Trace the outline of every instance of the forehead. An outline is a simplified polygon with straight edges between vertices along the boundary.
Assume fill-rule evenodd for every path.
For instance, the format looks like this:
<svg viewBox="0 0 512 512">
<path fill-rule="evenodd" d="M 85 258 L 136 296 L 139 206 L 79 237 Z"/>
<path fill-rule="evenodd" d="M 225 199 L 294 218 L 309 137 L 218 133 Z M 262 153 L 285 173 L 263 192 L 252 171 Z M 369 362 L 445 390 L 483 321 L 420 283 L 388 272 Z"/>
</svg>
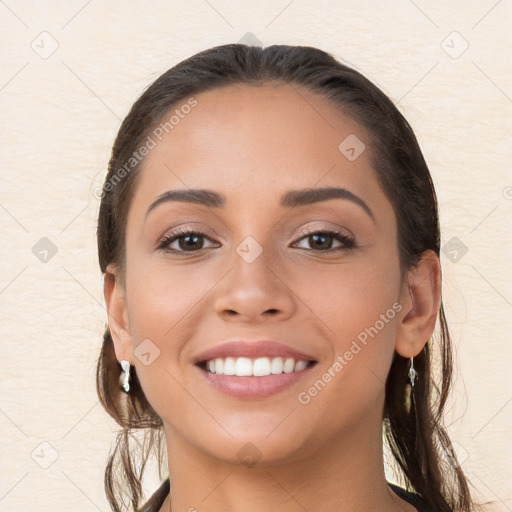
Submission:
<svg viewBox="0 0 512 512">
<path fill-rule="evenodd" d="M 287 84 L 267 84 L 258 86 L 236 85 L 211 90 L 196 95 L 194 108 L 182 108 L 188 101 L 176 105 L 163 119 L 164 123 L 173 116 L 173 123 L 169 123 L 144 161 L 134 200 L 134 207 L 149 203 L 158 195 L 171 188 L 205 188 L 219 191 L 228 197 L 228 202 L 243 202 L 248 193 L 264 202 L 288 189 L 336 186 L 344 186 L 356 194 L 369 196 L 382 194 L 370 162 L 370 142 L 363 128 L 328 101 L 308 90 Z M 346 140 L 356 144 L 357 151 L 365 150 L 355 159 L 349 159 L 343 151 Z"/>
<path fill-rule="evenodd" d="M 304 158 L 317 160 L 321 153 L 325 155 L 324 160 L 337 160 L 340 155 L 339 144 L 348 136 L 357 134 L 359 139 L 367 139 L 363 129 L 350 117 L 341 113 L 333 104 L 306 89 L 286 84 L 268 84 L 259 86 L 235 85 L 207 91 L 196 96 L 197 105 L 163 136 L 161 143 L 148 157 L 148 165 L 167 154 L 180 158 L 182 164 L 196 162 L 200 159 L 222 157 L 226 162 L 247 159 L 260 163 L 267 158 L 278 164 L 295 161 Z"/>
</svg>

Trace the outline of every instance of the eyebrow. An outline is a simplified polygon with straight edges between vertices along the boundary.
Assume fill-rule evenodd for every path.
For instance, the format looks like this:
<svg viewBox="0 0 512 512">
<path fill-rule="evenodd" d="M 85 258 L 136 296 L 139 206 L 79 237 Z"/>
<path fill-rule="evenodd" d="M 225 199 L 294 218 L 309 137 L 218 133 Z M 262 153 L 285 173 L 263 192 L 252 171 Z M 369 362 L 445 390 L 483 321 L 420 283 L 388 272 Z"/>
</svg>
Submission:
<svg viewBox="0 0 512 512">
<path fill-rule="evenodd" d="M 308 205 L 332 199 L 338 199 L 347 200 L 361 207 L 375 223 L 375 217 L 372 211 L 363 199 L 346 189 L 335 187 L 325 187 L 323 188 L 305 189 L 288 191 L 282 195 L 280 203 L 282 207 L 292 207 Z M 146 213 L 145 217 L 158 206 L 167 202 L 185 202 L 198 204 L 211 208 L 223 208 L 226 204 L 226 197 L 211 190 L 203 189 L 184 189 L 182 190 L 169 190 L 158 196 L 156 200 L 150 205 Z"/>
</svg>

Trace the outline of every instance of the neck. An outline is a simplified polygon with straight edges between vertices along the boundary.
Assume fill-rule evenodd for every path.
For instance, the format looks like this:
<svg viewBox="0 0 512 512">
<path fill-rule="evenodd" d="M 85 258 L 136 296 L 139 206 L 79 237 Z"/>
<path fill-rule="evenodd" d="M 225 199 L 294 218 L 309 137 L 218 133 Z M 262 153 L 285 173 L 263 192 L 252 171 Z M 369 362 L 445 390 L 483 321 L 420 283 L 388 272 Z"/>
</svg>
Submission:
<svg viewBox="0 0 512 512">
<path fill-rule="evenodd" d="M 197 512 L 203 510 L 211 512 L 259 512 L 270 509 L 276 512 L 320 511 L 353 512 L 394 512 L 398 510 L 407 512 L 416 510 L 389 490 L 385 476 L 383 461 L 382 430 L 380 422 L 375 422 L 372 426 L 341 435 L 334 441 L 324 441 L 323 447 L 315 447 L 314 453 L 287 463 L 258 463 L 252 467 L 219 460 L 196 452 L 166 430 L 171 492 L 160 511 L 184 511 Z"/>
</svg>

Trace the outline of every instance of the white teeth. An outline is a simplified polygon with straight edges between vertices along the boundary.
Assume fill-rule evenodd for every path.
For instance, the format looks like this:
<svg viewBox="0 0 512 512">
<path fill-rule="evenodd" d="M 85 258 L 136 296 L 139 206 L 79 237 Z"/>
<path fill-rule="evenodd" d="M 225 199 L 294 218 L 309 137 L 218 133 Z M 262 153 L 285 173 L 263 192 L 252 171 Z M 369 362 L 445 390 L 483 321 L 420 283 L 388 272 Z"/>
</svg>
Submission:
<svg viewBox="0 0 512 512">
<path fill-rule="evenodd" d="M 235 375 L 235 359 L 231 357 L 229 357 L 224 360 L 224 364 L 223 373 L 225 375 Z"/>
<path fill-rule="evenodd" d="M 265 357 L 261 358 L 259 358 L 254 361 L 252 374 L 255 376 L 265 376 L 270 375 L 271 371 L 270 362 L 269 358 Z"/>
<path fill-rule="evenodd" d="M 235 376 L 252 376 L 253 367 L 251 359 L 243 357 L 239 357 L 236 361 L 235 368 Z"/>
<path fill-rule="evenodd" d="M 267 376 L 273 374 L 290 373 L 304 370 L 308 366 L 308 362 L 303 360 L 296 361 L 292 358 L 273 357 L 275 358 L 263 357 L 257 358 L 253 360 L 247 357 L 229 357 L 225 358 L 218 358 L 207 361 L 206 368 L 209 372 L 222 375 L 251 376 Z"/>
<path fill-rule="evenodd" d="M 287 358 L 284 364 L 283 368 L 283 372 L 286 373 L 290 373 L 294 371 L 295 363 L 294 359 L 290 358 Z"/>
<path fill-rule="evenodd" d="M 300 371 L 305 369 L 307 365 L 307 362 L 305 361 L 299 361 L 295 364 L 294 371 Z"/>
<path fill-rule="evenodd" d="M 271 373 L 274 374 L 279 374 L 283 372 L 283 359 L 279 357 L 276 357 L 272 359 L 271 366 Z"/>
</svg>

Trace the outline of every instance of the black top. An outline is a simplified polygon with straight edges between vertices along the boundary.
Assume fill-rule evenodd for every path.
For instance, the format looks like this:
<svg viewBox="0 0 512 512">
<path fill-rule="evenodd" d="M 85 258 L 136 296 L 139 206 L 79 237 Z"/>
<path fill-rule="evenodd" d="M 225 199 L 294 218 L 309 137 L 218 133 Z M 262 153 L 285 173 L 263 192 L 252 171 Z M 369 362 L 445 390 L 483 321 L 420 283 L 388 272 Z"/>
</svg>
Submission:
<svg viewBox="0 0 512 512">
<path fill-rule="evenodd" d="M 169 476 L 166 479 L 152 496 L 148 500 L 148 501 L 139 508 L 137 512 L 158 512 L 170 491 L 170 487 Z M 388 482 L 388 486 L 401 498 L 416 508 L 418 512 L 434 512 L 419 495 L 410 492 L 397 485 Z"/>
</svg>

